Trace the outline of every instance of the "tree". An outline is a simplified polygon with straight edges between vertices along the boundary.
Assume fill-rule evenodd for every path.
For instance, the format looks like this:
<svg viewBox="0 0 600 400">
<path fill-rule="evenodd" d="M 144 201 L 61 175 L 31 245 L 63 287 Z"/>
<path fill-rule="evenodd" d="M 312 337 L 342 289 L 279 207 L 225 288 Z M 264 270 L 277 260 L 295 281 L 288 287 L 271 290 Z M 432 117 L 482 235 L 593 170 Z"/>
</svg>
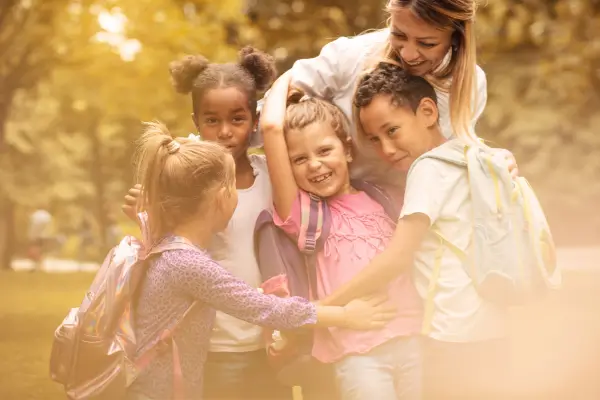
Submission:
<svg viewBox="0 0 600 400">
<path fill-rule="evenodd" d="M 133 143 L 142 131 L 141 121 L 159 119 L 167 123 L 174 133 L 187 134 L 192 128 L 190 116 L 191 107 L 186 97 L 176 94 L 171 85 L 168 73 L 168 63 L 185 54 L 202 53 L 213 61 L 233 60 L 237 49 L 227 45 L 214 46 L 226 40 L 225 22 L 243 18 L 237 1 L 199 2 L 195 8 L 168 0 L 152 0 L 152 6 L 133 0 L 86 2 L 85 7 L 74 0 L 61 16 L 61 28 L 53 37 L 54 47 L 63 49 L 59 63 L 55 63 L 36 89 L 15 97 L 7 137 L 13 149 L 13 156 L 5 161 L 1 171 L 7 178 L 6 189 L 18 210 L 30 209 L 39 202 L 35 195 L 42 193 L 53 203 L 53 213 L 59 222 L 58 230 L 75 233 L 84 215 L 91 216 L 99 244 L 96 255 L 101 256 L 106 246 L 106 233 L 112 221 L 120 214 L 119 205 L 126 190 L 132 183 L 130 162 Z"/>
<path fill-rule="evenodd" d="M 247 0 L 245 12 L 249 19 L 251 28 L 244 30 L 240 36 L 240 41 L 252 41 L 262 48 L 271 52 L 277 57 L 281 71 L 290 68 L 294 61 L 298 59 L 315 56 L 326 43 L 339 36 L 352 36 L 368 30 L 383 27 L 385 16 L 383 11 L 386 2 L 380 0 L 371 2 L 359 1 L 327 0 L 322 1 L 306 0 L 283 1 L 277 0 Z"/>
<path fill-rule="evenodd" d="M 0 152 L 1 156 L 0 165 L 0 268 L 5 268 L 10 264 L 11 252 L 14 247 L 14 215 L 15 203 L 4 183 L 11 170 L 6 166 L 16 158 L 15 148 L 6 142 L 6 129 L 15 97 L 20 91 L 29 90 L 49 73 L 58 58 L 51 39 L 58 17 L 64 9 L 67 0 L 58 0 L 50 2 L 35 1 L 5 0 L 0 4 Z"/>
<path fill-rule="evenodd" d="M 546 1 L 515 1 L 490 2 L 478 12 L 479 57 L 488 75 L 489 101 L 479 130 L 500 146 L 509 148 L 515 152 L 522 171 L 534 184 L 548 213 L 556 235 L 561 243 L 575 245 L 596 243 L 600 237 L 600 219 L 593 206 L 600 201 L 600 157 L 600 136 L 596 133 L 600 117 L 596 111 L 600 108 L 600 76 L 597 72 L 600 67 L 600 2 L 596 0 L 568 1 L 564 0 Z"/>
</svg>

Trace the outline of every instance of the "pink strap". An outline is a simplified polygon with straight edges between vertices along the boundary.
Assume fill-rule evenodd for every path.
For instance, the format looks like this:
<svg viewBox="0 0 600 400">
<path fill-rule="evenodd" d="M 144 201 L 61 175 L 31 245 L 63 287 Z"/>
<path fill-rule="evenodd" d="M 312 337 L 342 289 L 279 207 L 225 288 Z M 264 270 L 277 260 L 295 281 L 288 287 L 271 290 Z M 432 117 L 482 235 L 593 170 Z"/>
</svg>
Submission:
<svg viewBox="0 0 600 400">
<path fill-rule="evenodd" d="M 142 372 L 156 357 L 165 344 L 166 344 L 170 341 L 173 357 L 173 400 L 181 400 L 185 399 L 185 391 L 184 382 L 179 351 L 174 338 L 175 331 L 180 324 L 191 310 L 196 306 L 197 302 L 195 300 L 181 317 L 170 329 L 168 328 L 163 331 L 157 341 L 139 357 L 138 357 L 134 363 L 138 374 Z"/>
<path fill-rule="evenodd" d="M 172 349 L 173 361 L 173 400 L 183 400 L 185 397 L 185 389 L 180 356 L 178 348 L 173 336 L 176 329 L 198 302 L 194 302 L 190 306 L 184 313 L 180 319 L 170 328 L 165 329 L 161 334 L 158 341 L 141 355 L 135 362 L 136 369 L 139 373 L 147 367 L 157 356 L 161 348 L 161 344 L 166 344 L 170 340 Z M 197 248 L 193 244 L 183 237 L 172 237 L 155 244 L 151 242 L 151 236 L 147 213 L 143 212 L 138 214 L 143 243 L 147 250 L 145 257 L 146 258 L 154 254 L 158 254 L 168 250 Z"/>
<path fill-rule="evenodd" d="M 139 357 L 136 360 L 134 364 L 135 364 L 135 370 L 136 370 L 138 374 L 146 368 L 151 362 L 155 357 L 157 353 L 157 344 L 150 349 L 145 352 Z"/>
<path fill-rule="evenodd" d="M 184 400 L 185 396 L 185 392 L 183 375 L 181 366 L 181 362 L 178 347 L 174 339 L 172 339 L 171 343 L 172 347 L 173 363 L 173 400 Z"/>
</svg>

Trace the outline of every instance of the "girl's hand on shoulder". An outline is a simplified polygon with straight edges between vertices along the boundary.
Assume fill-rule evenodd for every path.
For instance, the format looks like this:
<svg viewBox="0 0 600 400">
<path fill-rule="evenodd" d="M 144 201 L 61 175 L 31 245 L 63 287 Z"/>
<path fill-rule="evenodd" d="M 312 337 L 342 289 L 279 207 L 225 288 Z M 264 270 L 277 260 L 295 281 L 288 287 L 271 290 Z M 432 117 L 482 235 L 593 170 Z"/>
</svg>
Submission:
<svg viewBox="0 0 600 400">
<path fill-rule="evenodd" d="M 381 329 L 397 316 L 397 311 L 396 307 L 388 303 L 388 295 L 377 295 L 353 300 L 343 307 L 345 314 L 345 327 L 349 329 L 358 330 L 364 330 Z"/>
<path fill-rule="evenodd" d="M 136 184 L 134 187 L 130 188 L 127 194 L 124 198 L 124 203 L 121 208 L 125 215 L 133 221 L 137 223 L 137 215 L 139 211 L 139 204 L 141 199 L 142 187 L 140 184 Z"/>
</svg>

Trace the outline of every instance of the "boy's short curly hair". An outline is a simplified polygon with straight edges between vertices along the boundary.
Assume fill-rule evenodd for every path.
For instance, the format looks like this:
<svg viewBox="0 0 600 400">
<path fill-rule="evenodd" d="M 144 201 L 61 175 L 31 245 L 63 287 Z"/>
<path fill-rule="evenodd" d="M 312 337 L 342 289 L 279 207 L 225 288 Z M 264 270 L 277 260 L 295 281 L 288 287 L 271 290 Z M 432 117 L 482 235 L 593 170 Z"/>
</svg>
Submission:
<svg viewBox="0 0 600 400">
<path fill-rule="evenodd" d="M 367 106 L 371 103 L 374 97 L 378 95 L 390 95 L 394 105 L 409 107 L 415 113 L 423 98 L 431 98 L 437 105 L 437 96 L 433 86 L 422 77 L 411 75 L 401 67 L 388 62 L 381 62 L 371 71 L 362 76 L 357 87 L 354 98 L 354 107 L 358 110 Z"/>
</svg>

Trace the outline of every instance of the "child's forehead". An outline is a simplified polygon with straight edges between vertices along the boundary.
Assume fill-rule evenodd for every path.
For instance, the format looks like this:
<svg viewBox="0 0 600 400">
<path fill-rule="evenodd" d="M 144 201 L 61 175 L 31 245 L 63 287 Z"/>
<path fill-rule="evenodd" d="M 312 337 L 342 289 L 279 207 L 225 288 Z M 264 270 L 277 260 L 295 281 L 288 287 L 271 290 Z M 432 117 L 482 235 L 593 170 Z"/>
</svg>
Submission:
<svg viewBox="0 0 600 400">
<path fill-rule="evenodd" d="M 288 146 L 291 150 L 296 147 L 317 147 L 326 144 L 342 143 L 330 123 L 326 121 L 319 121 L 308 125 L 301 129 L 292 129 L 286 136 Z"/>
<path fill-rule="evenodd" d="M 407 99 L 400 102 L 391 95 L 387 94 L 375 95 L 370 104 L 360 109 L 359 115 L 361 119 L 370 117 L 377 119 L 396 114 L 400 114 L 411 113 L 411 109 Z"/>
<path fill-rule="evenodd" d="M 249 101 L 248 94 L 241 88 L 233 86 L 231 87 L 222 87 L 210 89 L 205 92 L 201 99 L 200 106 L 203 111 L 206 110 L 216 111 L 218 110 L 223 111 L 235 109 L 240 109 L 249 110 Z"/>
</svg>

